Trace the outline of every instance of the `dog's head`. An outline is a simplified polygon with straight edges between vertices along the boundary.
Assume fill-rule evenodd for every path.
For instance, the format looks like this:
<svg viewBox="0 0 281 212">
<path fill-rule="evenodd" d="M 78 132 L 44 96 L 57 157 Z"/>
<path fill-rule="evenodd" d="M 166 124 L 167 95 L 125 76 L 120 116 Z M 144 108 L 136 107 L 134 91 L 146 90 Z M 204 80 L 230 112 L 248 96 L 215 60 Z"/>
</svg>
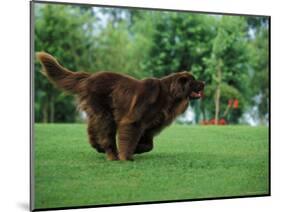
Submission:
<svg viewBox="0 0 281 212">
<path fill-rule="evenodd" d="M 203 81 L 195 80 L 195 77 L 190 73 L 186 71 L 182 71 L 184 72 L 180 72 L 167 76 L 171 79 L 170 84 L 170 92 L 173 97 L 183 99 L 183 98 L 187 98 L 192 100 L 197 99 L 203 97 L 203 92 L 205 83 Z"/>
</svg>

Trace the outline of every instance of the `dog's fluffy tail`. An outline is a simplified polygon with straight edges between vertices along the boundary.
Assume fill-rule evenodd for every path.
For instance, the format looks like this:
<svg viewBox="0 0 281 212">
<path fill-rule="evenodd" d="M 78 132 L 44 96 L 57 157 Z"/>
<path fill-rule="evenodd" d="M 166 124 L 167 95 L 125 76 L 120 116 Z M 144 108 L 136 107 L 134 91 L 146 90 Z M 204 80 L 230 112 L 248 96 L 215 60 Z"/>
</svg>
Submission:
<svg viewBox="0 0 281 212">
<path fill-rule="evenodd" d="M 53 84 L 59 88 L 71 93 L 77 94 L 81 92 L 81 91 L 85 85 L 85 79 L 87 79 L 90 75 L 90 74 L 83 72 L 73 72 L 61 66 L 53 56 L 44 52 L 37 52 L 36 56 L 42 65 L 43 66 L 43 70 L 42 72 Z"/>
</svg>

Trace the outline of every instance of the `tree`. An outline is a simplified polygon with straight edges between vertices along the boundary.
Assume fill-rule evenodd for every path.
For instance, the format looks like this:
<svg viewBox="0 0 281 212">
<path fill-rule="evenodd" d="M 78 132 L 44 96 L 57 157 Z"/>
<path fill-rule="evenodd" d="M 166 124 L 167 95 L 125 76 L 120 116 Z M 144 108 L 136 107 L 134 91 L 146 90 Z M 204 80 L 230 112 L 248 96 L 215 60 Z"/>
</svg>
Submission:
<svg viewBox="0 0 281 212">
<path fill-rule="evenodd" d="M 77 7 L 64 5 L 54 5 L 36 4 L 35 11 L 35 51 L 45 51 L 57 57 L 62 64 L 66 64 L 69 69 L 74 71 L 89 68 L 92 66 L 92 55 L 91 53 L 94 41 L 92 39 L 92 24 L 94 20 L 91 12 L 91 8 L 81 10 Z M 64 94 L 53 87 L 50 83 L 40 72 L 41 66 L 37 63 L 35 67 L 35 121 L 52 122 L 58 121 L 67 122 L 71 122 L 75 120 L 75 112 L 76 110 L 73 97 Z"/>
<path fill-rule="evenodd" d="M 251 76 L 250 80 L 251 86 L 251 104 L 257 106 L 257 111 L 253 114 L 257 114 L 257 118 L 259 122 L 265 124 L 268 122 L 269 102 L 269 33 L 268 18 L 264 17 L 248 17 L 247 20 L 249 32 L 252 32 L 249 36 L 250 50 L 251 58 L 250 63 L 251 61 Z"/>
<path fill-rule="evenodd" d="M 212 73 L 213 82 L 215 83 L 214 103 L 215 107 L 215 122 L 217 125 L 219 117 L 222 115 L 221 106 L 221 95 L 222 91 L 221 87 L 223 82 L 240 92 L 247 96 L 248 91 L 248 87 L 247 78 L 249 74 L 248 59 L 248 48 L 246 40 L 246 23 L 244 17 L 224 16 L 219 19 L 217 27 L 217 34 L 213 41 L 212 52 L 211 57 L 205 60 L 208 67 L 207 73 L 208 72 Z M 237 114 L 238 116 L 234 121 L 238 123 L 238 118 L 242 114 Z M 226 106 L 227 102 L 224 103 Z"/>
<path fill-rule="evenodd" d="M 135 10 L 120 9 L 112 13 L 112 9 L 110 10 L 104 9 L 102 14 L 106 14 L 108 18 L 107 24 L 101 28 L 99 33 L 95 37 L 96 44 L 95 49 L 96 52 L 95 57 L 95 65 L 94 70 L 116 71 L 131 75 L 139 79 L 153 75 L 146 69 L 144 61 L 147 61 L 149 56 L 149 51 L 151 47 L 152 41 L 151 37 L 153 33 L 153 26 L 149 18 L 151 17 L 149 11 L 143 12 L 141 17 L 134 15 L 133 23 L 129 18 L 131 13 L 134 14 Z"/>
<path fill-rule="evenodd" d="M 214 33 L 212 29 L 212 22 L 214 21 L 213 17 L 208 17 L 198 14 L 167 12 L 163 14 L 155 14 L 152 21 L 155 23 L 155 32 L 153 38 L 153 45 L 150 54 L 150 60 L 147 62 L 149 67 L 152 71 L 154 76 L 160 77 L 176 71 L 187 70 L 194 68 L 194 75 L 200 75 L 203 71 L 204 67 L 201 66 L 203 57 L 209 54 L 210 50 L 209 45 Z"/>
</svg>

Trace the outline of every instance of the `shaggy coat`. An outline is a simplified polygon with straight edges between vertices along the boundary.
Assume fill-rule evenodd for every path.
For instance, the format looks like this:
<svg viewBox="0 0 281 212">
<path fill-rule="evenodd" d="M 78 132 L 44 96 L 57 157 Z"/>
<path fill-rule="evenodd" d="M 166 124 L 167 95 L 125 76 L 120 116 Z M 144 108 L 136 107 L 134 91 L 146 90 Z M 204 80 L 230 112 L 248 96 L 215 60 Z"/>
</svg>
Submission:
<svg viewBox="0 0 281 212">
<path fill-rule="evenodd" d="M 198 81 L 189 73 L 185 71 L 172 74 L 161 79 L 151 78 L 142 80 L 138 80 L 126 75 L 110 72 L 101 72 L 92 74 L 84 72 L 73 72 L 61 66 L 53 56 L 43 52 L 36 54 L 43 67 L 43 73 L 56 87 L 73 94 L 77 96 L 79 100 L 79 108 L 86 112 L 88 120 L 88 133 L 90 145 L 99 152 L 106 153 L 108 160 L 133 160 L 133 154 L 148 152 L 153 149 L 153 137 L 159 133 L 162 129 L 172 123 L 175 118 L 186 110 L 190 99 L 197 99 L 201 97 L 204 86 L 204 82 Z M 118 140 L 116 143 L 116 134 Z"/>
</svg>

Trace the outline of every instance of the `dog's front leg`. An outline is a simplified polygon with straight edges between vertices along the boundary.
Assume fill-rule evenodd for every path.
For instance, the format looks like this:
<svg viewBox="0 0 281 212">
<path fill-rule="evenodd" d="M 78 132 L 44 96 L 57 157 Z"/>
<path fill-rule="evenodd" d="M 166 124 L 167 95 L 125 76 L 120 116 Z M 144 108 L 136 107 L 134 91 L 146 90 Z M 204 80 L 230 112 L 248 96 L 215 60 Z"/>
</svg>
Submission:
<svg viewBox="0 0 281 212">
<path fill-rule="evenodd" d="M 123 123 L 119 125 L 118 132 L 118 139 L 119 159 L 122 160 L 133 160 L 133 155 L 135 151 L 137 145 L 141 136 L 142 130 L 139 124 L 133 123 Z"/>
</svg>

